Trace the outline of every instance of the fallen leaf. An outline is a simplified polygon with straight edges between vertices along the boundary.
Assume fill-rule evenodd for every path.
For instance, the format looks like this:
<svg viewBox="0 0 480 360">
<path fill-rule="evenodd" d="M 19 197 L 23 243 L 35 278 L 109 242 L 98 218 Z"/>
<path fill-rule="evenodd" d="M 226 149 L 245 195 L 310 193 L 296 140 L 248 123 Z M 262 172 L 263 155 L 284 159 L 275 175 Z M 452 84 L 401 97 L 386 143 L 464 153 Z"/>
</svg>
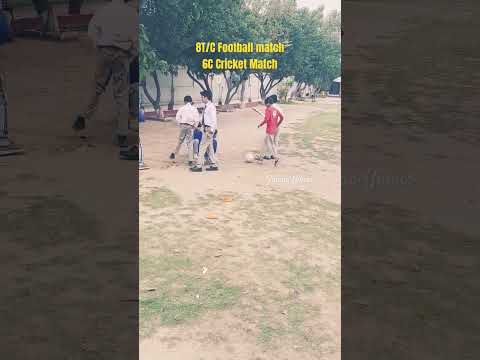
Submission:
<svg viewBox="0 0 480 360">
<path fill-rule="evenodd" d="M 217 215 L 213 214 L 214 213 L 210 213 L 207 215 L 207 219 L 218 219 Z"/>
<path fill-rule="evenodd" d="M 207 272 L 208 270 L 208 268 L 204 267 L 203 267 L 203 271 L 202 272 L 204 276 Z"/>
</svg>

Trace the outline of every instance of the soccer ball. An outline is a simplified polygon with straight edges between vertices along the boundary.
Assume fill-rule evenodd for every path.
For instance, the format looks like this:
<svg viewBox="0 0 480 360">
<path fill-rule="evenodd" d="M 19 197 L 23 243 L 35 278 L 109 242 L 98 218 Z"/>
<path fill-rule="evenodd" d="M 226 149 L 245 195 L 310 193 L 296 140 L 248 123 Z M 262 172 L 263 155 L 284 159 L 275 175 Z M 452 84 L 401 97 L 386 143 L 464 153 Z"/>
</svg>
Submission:
<svg viewBox="0 0 480 360">
<path fill-rule="evenodd" d="M 255 161 L 255 154 L 251 152 L 247 152 L 245 155 L 245 160 L 247 163 L 251 163 Z"/>
</svg>

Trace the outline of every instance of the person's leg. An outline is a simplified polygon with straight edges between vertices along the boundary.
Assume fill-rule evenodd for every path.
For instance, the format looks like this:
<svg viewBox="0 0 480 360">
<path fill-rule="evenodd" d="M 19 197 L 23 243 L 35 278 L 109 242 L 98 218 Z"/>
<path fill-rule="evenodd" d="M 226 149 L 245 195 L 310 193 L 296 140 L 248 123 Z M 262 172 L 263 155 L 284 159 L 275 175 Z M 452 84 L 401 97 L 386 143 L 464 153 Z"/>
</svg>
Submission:
<svg viewBox="0 0 480 360">
<path fill-rule="evenodd" d="M 212 167 L 216 167 L 217 166 L 217 162 L 216 155 L 214 149 L 214 133 L 209 131 L 207 141 L 208 139 L 208 144 L 207 149 L 206 149 L 209 161 L 209 165 Z"/>
<path fill-rule="evenodd" d="M 193 128 L 191 127 L 189 127 L 186 133 L 185 139 L 185 143 L 187 147 L 188 159 L 190 165 L 193 161 Z"/>
<path fill-rule="evenodd" d="M 203 134 L 200 130 L 196 129 L 195 129 L 193 133 L 193 139 L 194 137 L 193 144 L 193 151 L 194 161 L 196 162 L 199 155 L 201 141 L 203 136 Z"/>
<path fill-rule="evenodd" d="M 202 140 L 199 151 L 200 156 L 197 156 L 195 168 L 192 169 L 200 172 L 205 162 L 205 158 L 203 155 L 208 150 L 208 155 L 210 159 L 211 167 L 216 169 L 216 157 L 213 150 L 213 133 L 212 128 L 206 127 L 202 137 Z"/>
<path fill-rule="evenodd" d="M 198 156 L 200 143 L 199 139 L 194 139 L 193 142 L 193 155 L 195 161 Z"/>
<path fill-rule="evenodd" d="M 115 116 L 117 128 L 116 133 L 120 141 L 120 146 L 125 146 L 125 139 L 128 134 L 129 122 L 129 79 L 128 75 L 129 67 L 129 59 L 128 54 L 120 50 L 109 49 L 107 56 L 111 65 L 113 94 L 116 107 Z"/>
<path fill-rule="evenodd" d="M 134 119 L 135 124 L 130 123 L 130 127 L 133 128 L 135 127 L 138 128 L 139 116 L 139 85 L 138 83 L 134 83 L 129 85 L 129 113 L 132 120 Z"/>
<path fill-rule="evenodd" d="M 274 137 L 275 144 L 278 150 L 279 144 L 279 140 L 280 128 L 277 128 L 277 130 Z"/>
<path fill-rule="evenodd" d="M 94 115 L 97 111 L 100 97 L 105 91 L 107 87 L 111 77 L 111 70 L 110 66 L 108 59 L 105 55 L 104 50 L 100 49 L 97 49 L 96 60 L 96 66 L 95 70 L 94 79 L 93 90 L 87 106 L 85 111 L 79 115 L 74 123 L 73 128 L 76 130 L 82 130 L 86 126 L 85 122 L 90 120 Z"/>
<path fill-rule="evenodd" d="M 271 150 L 270 147 L 269 136 L 270 135 L 266 134 L 264 139 L 263 152 L 263 158 L 265 159 L 269 157 L 270 157 Z"/>
<path fill-rule="evenodd" d="M 173 156 L 171 156 L 172 159 L 176 159 L 175 158 L 178 154 L 180 150 L 182 145 L 186 139 L 187 134 L 188 130 L 184 125 L 181 125 L 177 145 L 173 153 L 172 152 Z"/>
<path fill-rule="evenodd" d="M 274 160 L 274 166 L 277 166 L 279 161 L 278 153 L 277 148 L 275 141 L 275 136 L 273 135 L 268 135 L 269 137 L 269 142 L 272 155 L 272 157 Z"/>
<path fill-rule="evenodd" d="M 273 135 L 268 135 L 268 139 L 270 150 L 274 159 L 276 159 L 278 158 L 278 154 L 275 140 L 275 136 Z"/>
</svg>

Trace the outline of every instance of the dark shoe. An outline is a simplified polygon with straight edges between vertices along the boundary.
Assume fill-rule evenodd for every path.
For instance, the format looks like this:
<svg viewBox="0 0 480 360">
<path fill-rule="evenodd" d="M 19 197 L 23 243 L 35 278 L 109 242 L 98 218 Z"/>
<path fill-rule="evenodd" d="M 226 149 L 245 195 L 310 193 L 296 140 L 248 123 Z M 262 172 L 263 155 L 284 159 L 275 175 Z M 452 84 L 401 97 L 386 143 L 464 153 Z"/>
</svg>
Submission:
<svg viewBox="0 0 480 360">
<path fill-rule="evenodd" d="M 195 164 L 194 163 L 193 161 L 188 161 L 188 166 L 191 167 Z"/>
<path fill-rule="evenodd" d="M 218 167 L 215 165 L 213 165 L 207 168 L 206 167 L 206 171 L 218 171 Z"/>
<path fill-rule="evenodd" d="M 273 159 L 273 156 L 263 156 L 264 161 L 265 160 L 269 160 Z"/>
<path fill-rule="evenodd" d="M 191 166 L 190 171 L 195 172 L 201 172 L 203 171 L 202 167 L 196 166 L 193 167 L 192 168 Z"/>
<path fill-rule="evenodd" d="M 173 160 L 175 159 L 175 154 L 173 153 L 171 153 L 169 157 L 172 161 Z"/>
<path fill-rule="evenodd" d="M 139 159 L 139 150 L 138 146 L 135 145 L 131 147 L 126 149 L 127 150 L 121 150 L 120 153 L 120 158 L 123 160 L 134 160 L 138 161 Z"/>
<path fill-rule="evenodd" d="M 273 155 L 269 158 L 272 160 L 275 160 L 275 157 Z"/>
<path fill-rule="evenodd" d="M 72 128 L 76 131 L 80 131 L 86 128 L 86 122 L 84 117 L 82 116 L 77 116 L 77 117 L 72 126 Z"/>
</svg>

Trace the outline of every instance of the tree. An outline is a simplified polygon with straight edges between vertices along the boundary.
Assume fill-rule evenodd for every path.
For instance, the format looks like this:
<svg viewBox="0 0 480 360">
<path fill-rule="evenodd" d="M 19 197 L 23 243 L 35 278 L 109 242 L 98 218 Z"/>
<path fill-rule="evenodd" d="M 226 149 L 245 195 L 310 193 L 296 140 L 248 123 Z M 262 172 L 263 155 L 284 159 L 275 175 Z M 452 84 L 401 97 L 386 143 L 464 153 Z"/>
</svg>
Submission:
<svg viewBox="0 0 480 360">
<path fill-rule="evenodd" d="M 271 71 L 258 71 L 254 73 L 255 77 L 260 81 L 260 95 L 263 101 L 268 96 L 272 89 L 280 83 L 285 78 L 292 74 L 295 57 L 295 51 L 294 44 L 292 40 L 292 32 L 295 26 L 296 6 L 296 1 L 292 0 L 265 0 L 263 1 L 251 1 L 249 5 L 256 14 L 257 28 L 258 28 L 257 43 L 282 43 L 286 45 L 286 52 L 282 54 L 260 53 L 254 54 L 255 58 L 260 59 L 270 59 L 275 58 L 278 62 L 278 69 Z"/>
<path fill-rule="evenodd" d="M 157 112 L 160 108 L 160 101 L 161 91 L 157 72 L 165 73 L 167 70 L 167 63 L 159 57 L 158 53 L 152 47 L 144 25 L 140 23 L 139 30 L 139 34 L 140 52 L 139 56 L 140 78 L 140 84 L 147 98 Z M 149 75 L 153 78 L 156 91 L 155 97 L 150 94 L 148 88 L 146 80 Z"/>
<path fill-rule="evenodd" d="M 332 80 L 340 74 L 341 60 L 341 48 L 339 40 L 336 33 L 335 20 L 341 17 L 335 13 L 332 18 L 330 17 L 324 19 L 318 10 L 310 11 L 306 9 L 302 9 L 297 12 L 297 26 L 295 26 L 292 36 L 292 43 L 294 44 L 295 64 L 293 73 L 297 86 L 296 91 L 298 96 L 307 86 L 312 86 L 318 90 L 324 90 L 330 86 Z"/>
</svg>

